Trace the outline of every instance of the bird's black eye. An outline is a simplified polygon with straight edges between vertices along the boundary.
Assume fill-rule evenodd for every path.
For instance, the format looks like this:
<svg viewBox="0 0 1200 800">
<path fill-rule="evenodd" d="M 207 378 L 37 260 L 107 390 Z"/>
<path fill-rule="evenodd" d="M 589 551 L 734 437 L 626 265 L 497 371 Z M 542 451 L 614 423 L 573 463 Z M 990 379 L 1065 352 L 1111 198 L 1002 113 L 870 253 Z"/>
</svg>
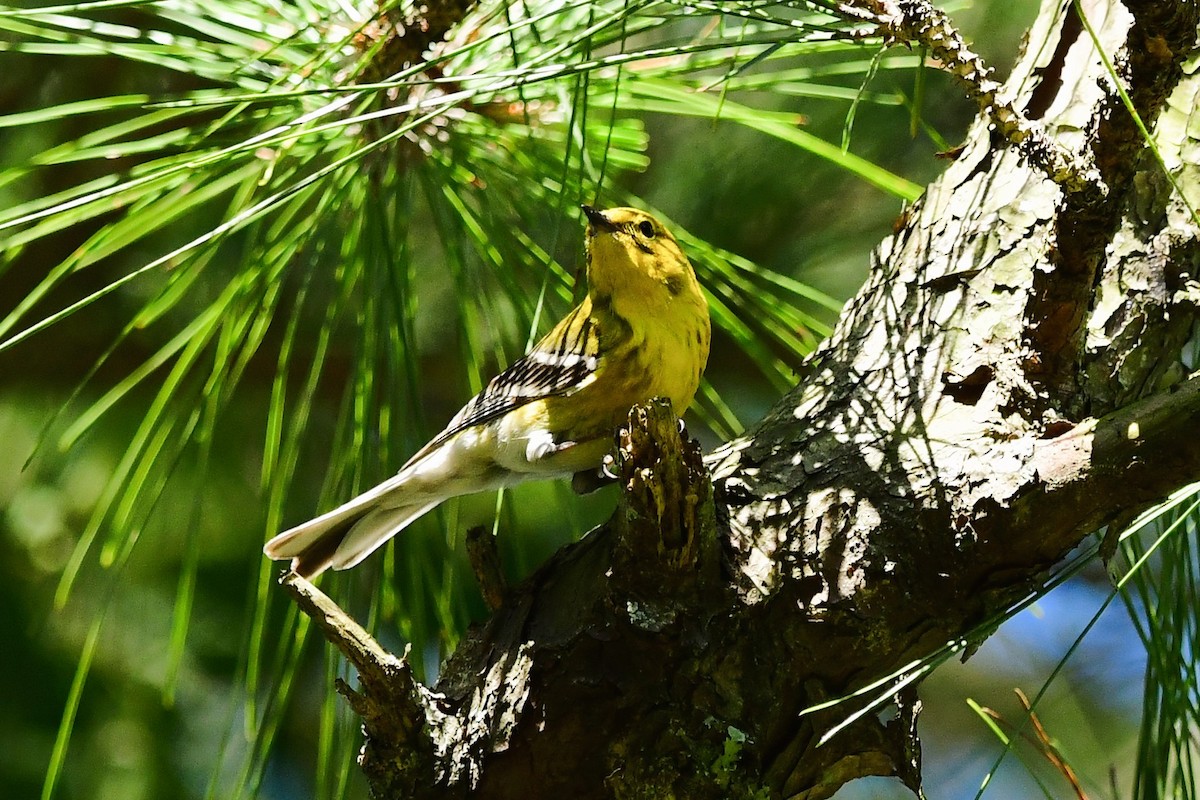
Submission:
<svg viewBox="0 0 1200 800">
<path fill-rule="evenodd" d="M 644 220 L 637 225 L 639 230 L 646 238 L 652 238 L 655 234 L 655 230 L 653 225 L 649 220 Z"/>
</svg>

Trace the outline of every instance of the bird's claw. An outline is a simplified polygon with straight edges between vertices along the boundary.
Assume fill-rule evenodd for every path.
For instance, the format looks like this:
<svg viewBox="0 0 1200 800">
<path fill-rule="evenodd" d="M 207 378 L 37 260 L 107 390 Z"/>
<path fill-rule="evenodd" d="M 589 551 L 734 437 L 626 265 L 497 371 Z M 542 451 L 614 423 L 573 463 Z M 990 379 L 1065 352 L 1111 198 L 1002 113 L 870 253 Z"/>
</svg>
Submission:
<svg viewBox="0 0 1200 800">
<path fill-rule="evenodd" d="M 606 454 L 602 460 L 599 471 L 602 476 L 615 481 L 618 477 L 614 470 L 615 466 L 615 459 L 612 454 Z"/>
</svg>

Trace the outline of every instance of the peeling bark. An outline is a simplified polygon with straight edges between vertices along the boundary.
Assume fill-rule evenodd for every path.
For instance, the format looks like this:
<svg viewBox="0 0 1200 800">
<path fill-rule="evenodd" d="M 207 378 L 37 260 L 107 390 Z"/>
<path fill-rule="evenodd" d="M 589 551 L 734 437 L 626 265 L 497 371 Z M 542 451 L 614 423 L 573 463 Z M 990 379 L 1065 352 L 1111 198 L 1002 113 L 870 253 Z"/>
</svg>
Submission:
<svg viewBox="0 0 1200 800">
<path fill-rule="evenodd" d="M 1185 377 L 1180 352 L 1195 331 L 1200 260 L 1197 223 L 1147 148 L 1070 3 L 1047 2 L 1005 92 L 1062 147 L 1092 156 L 1108 189 L 1105 195 L 1065 191 L 979 121 L 959 158 L 908 213 L 903 227 L 877 247 L 869 278 L 793 389 L 753 430 L 703 459 L 661 404 L 633 410 L 617 463 L 626 494 L 613 519 L 539 568 L 454 655 L 433 690 L 414 683 L 403 663 L 364 644 L 348 646 L 363 685 L 351 698 L 368 734 L 361 762 L 377 797 L 549 797 L 826 798 L 855 776 L 898 775 L 915 790 L 921 772 L 915 737 L 917 663 L 952 642 L 958 645 L 1036 586 L 1041 575 L 1093 530 L 1142 510 L 1200 474 L 1200 377 Z M 1196 5 L 1190 2 L 1096 0 L 1082 5 L 1177 183 L 1200 205 L 1200 124 Z M 894 691 L 895 716 L 854 713 Z M 351 628 L 325 626 L 335 642 Z"/>
</svg>

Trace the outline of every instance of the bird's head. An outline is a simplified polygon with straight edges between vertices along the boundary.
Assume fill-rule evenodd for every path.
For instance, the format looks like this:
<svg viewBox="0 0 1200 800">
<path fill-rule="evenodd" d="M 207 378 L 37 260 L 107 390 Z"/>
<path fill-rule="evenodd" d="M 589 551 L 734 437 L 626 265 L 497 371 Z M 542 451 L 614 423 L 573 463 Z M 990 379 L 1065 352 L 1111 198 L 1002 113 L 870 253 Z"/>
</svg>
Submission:
<svg viewBox="0 0 1200 800">
<path fill-rule="evenodd" d="M 651 308 L 664 306 L 678 298 L 694 301 L 703 299 L 692 267 L 675 239 L 658 220 L 646 212 L 628 207 L 600 210 L 584 205 L 583 210 L 588 220 L 587 241 L 588 285 L 594 302 L 608 298 L 622 305 L 639 304 Z"/>
</svg>

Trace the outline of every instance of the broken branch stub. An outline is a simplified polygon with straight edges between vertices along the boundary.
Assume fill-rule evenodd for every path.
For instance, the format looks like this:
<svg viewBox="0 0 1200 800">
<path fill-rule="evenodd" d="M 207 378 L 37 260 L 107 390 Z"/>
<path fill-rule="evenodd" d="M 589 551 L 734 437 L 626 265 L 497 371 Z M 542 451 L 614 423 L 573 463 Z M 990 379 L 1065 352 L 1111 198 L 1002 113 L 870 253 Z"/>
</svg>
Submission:
<svg viewBox="0 0 1200 800">
<path fill-rule="evenodd" d="M 629 601 L 649 604 L 669 616 L 687 607 L 705 588 L 714 585 L 719 576 L 719 552 L 713 508 L 711 480 L 698 442 L 686 436 L 686 430 L 666 400 L 655 399 L 643 406 L 634 406 L 629 412 L 628 425 L 619 432 L 615 467 L 623 489 L 622 501 L 614 517 L 615 539 L 612 565 L 614 590 L 629 594 Z"/>
<path fill-rule="evenodd" d="M 406 652 L 400 659 L 384 650 L 373 637 L 326 595 L 304 578 L 290 571 L 281 576 L 280 583 L 290 594 L 302 612 L 311 618 L 329 642 L 336 646 L 358 672 L 359 687 L 355 690 L 339 677 L 335 686 L 363 721 L 364 744 L 357 760 L 379 797 L 416 797 L 428 789 L 439 770 L 433 733 L 443 728 L 447 718 L 437 707 L 437 696 L 414 679 Z"/>
</svg>

